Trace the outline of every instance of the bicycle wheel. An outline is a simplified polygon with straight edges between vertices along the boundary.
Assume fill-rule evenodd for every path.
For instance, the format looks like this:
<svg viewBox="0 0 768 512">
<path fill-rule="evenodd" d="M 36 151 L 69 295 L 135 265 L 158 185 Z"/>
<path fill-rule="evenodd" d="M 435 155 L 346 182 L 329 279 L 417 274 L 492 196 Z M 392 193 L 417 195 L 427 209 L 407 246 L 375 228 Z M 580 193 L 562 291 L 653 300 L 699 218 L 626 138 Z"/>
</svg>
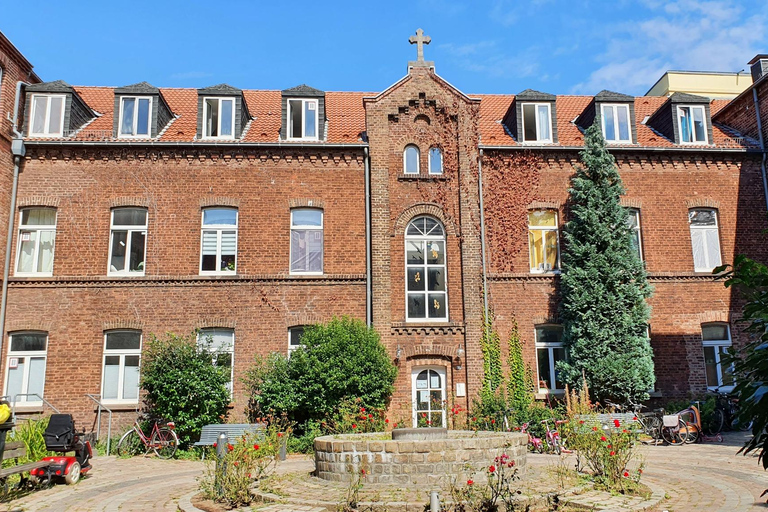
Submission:
<svg viewBox="0 0 768 512">
<path fill-rule="evenodd" d="M 117 450 L 117 455 L 123 457 L 131 457 L 143 453 L 144 444 L 136 431 L 132 429 L 123 435 L 118 443 Z"/>
<path fill-rule="evenodd" d="M 649 436 L 655 441 L 659 440 L 661 437 L 661 431 L 663 426 L 662 421 L 658 416 L 651 416 L 643 418 L 643 423 L 644 433 Z"/>
<path fill-rule="evenodd" d="M 715 409 L 712 413 L 702 418 L 702 428 L 705 434 L 709 436 L 714 436 L 722 431 L 724 424 L 724 412 L 720 409 Z"/>
<path fill-rule="evenodd" d="M 177 449 L 179 442 L 177 435 L 174 431 L 167 427 L 161 427 L 158 431 L 154 432 L 151 438 L 150 443 L 155 453 L 159 458 L 166 459 L 172 458 Z"/>
<path fill-rule="evenodd" d="M 691 423 L 687 422 L 681 418 L 679 424 L 679 433 L 684 443 L 691 444 L 695 443 L 699 438 L 700 434 L 699 430 L 697 426 Z"/>
<path fill-rule="evenodd" d="M 562 451 L 562 449 L 559 438 L 557 437 L 553 437 L 551 441 L 552 447 L 553 450 L 555 454 L 560 455 Z"/>
<path fill-rule="evenodd" d="M 679 429 L 675 429 L 671 427 L 663 427 L 661 431 L 661 436 L 664 441 L 670 445 L 679 446 L 684 445 L 684 440 L 680 433 Z"/>
</svg>

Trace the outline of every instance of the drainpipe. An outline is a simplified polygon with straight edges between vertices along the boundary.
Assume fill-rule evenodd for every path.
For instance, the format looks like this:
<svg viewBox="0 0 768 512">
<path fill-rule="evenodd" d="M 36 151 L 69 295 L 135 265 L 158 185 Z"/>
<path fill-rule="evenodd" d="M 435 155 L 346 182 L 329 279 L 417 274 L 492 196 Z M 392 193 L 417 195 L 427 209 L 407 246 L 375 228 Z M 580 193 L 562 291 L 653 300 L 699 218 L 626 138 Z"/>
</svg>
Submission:
<svg viewBox="0 0 768 512">
<path fill-rule="evenodd" d="M 14 168 L 8 224 L 2 290 L 2 298 L 0 304 L 0 350 L 5 337 L 5 322 L 7 303 L 8 285 L 10 270 L 12 242 L 15 220 L 15 213 L 17 192 L 21 161 L 25 154 L 25 148 L 22 135 L 18 130 L 18 122 L 19 104 L 23 87 L 27 85 L 24 81 L 17 82 L 12 128 L 14 136 L 12 142 L 12 152 L 14 163 Z"/>
<path fill-rule="evenodd" d="M 762 122 L 761 118 L 757 92 L 757 87 L 752 88 L 756 119 L 760 145 L 762 152 L 761 168 L 762 174 L 762 179 L 766 204 L 766 208 L 768 209 L 768 180 L 766 170 L 766 160 L 768 156 L 766 153 L 766 147 L 762 129 Z"/>
<path fill-rule="evenodd" d="M 486 242 L 485 235 L 485 222 L 484 209 L 483 186 L 482 164 L 482 160 L 484 153 L 482 147 L 479 151 L 478 170 L 479 192 L 480 222 L 482 271 L 483 277 L 483 287 L 484 309 L 485 321 L 487 322 L 489 318 L 488 296 L 489 292 L 487 284 Z"/>
<path fill-rule="evenodd" d="M 368 327 L 372 326 L 373 317 L 372 310 L 372 267 L 371 224 L 372 220 L 371 213 L 371 195 L 370 172 L 370 163 L 369 148 L 365 146 L 364 151 L 365 181 L 365 220 L 366 252 L 366 322 Z"/>
</svg>

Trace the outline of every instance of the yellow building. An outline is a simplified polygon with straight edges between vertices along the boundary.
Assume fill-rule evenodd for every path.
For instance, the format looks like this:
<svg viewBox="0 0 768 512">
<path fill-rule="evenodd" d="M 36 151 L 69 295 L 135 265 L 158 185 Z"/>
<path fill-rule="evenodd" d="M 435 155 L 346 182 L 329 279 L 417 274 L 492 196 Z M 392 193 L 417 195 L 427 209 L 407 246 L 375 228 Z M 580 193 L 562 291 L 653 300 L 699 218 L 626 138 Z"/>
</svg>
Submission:
<svg viewBox="0 0 768 512">
<path fill-rule="evenodd" d="M 717 99 L 731 99 L 737 96 L 753 83 L 750 73 L 742 71 L 737 73 L 728 72 L 668 71 L 655 83 L 645 95 L 650 96 L 668 96 L 676 92 L 682 92 Z"/>
</svg>

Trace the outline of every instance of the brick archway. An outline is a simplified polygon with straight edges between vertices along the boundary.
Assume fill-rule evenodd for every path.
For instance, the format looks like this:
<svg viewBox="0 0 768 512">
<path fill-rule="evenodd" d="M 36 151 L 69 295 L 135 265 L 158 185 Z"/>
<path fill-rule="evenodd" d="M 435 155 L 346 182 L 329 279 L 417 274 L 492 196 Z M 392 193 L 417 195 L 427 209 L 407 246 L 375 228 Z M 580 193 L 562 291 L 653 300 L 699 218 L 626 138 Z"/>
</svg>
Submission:
<svg viewBox="0 0 768 512">
<path fill-rule="evenodd" d="M 412 219 L 420 215 L 428 215 L 434 217 L 442 223 L 446 231 L 446 234 L 450 236 L 459 236 L 459 232 L 453 222 L 447 219 L 443 209 L 439 205 L 432 203 L 421 203 L 407 208 L 399 215 L 393 227 L 394 231 L 389 235 L 393 236 L 404 233 L 407 225 Z"/>
</svg>

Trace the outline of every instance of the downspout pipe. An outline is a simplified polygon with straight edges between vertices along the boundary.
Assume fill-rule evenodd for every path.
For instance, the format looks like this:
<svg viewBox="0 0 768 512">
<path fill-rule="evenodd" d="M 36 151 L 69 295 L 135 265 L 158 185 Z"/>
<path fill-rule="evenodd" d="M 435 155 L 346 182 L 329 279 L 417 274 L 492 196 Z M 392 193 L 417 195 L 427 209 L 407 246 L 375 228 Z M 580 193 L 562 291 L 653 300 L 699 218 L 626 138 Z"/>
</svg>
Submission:
<svg viewBox="0 0 768 512">
<path fill-rule="evenodd" d="M 370 161 L 369 148 L 365 146 L 364 150 L 365 184 L 365 225 L 366 247 L 366 323 L 368 327 L 372 327 L 373 320 L 372 303 L 372 248 L 371 225 L 372 220 L 371 211 L 371 196 Z"/>
<path fill-rule="evenodd" d="M 766 147 L 763 133 L 759 102 L 757 92 L 757 88 L 753 86 L 752 91 L 759 138 L 760 145 L 762 152 L 761 168 L 762 176 L 762 180 L 767 211 L 768 209 L 768 179 L 766 169 L 766 160 L 768 156 L 766 152 Z"/>
<path fill-rule="evenodd" d="M 483 288 L 484 310 L 484 318 L 487 323 L 489 320 L 489 316 L 488 295 L 489 293 L 487 281 L 486 243 L 485 230 L 484 200 L 483 193 L 483 184 L 482 163 L 484 151 L 481 147 L 479 151 L 478 168 L 479 205 L 480 211 L 480 227 L 481 249 Z"/>
</svg>

